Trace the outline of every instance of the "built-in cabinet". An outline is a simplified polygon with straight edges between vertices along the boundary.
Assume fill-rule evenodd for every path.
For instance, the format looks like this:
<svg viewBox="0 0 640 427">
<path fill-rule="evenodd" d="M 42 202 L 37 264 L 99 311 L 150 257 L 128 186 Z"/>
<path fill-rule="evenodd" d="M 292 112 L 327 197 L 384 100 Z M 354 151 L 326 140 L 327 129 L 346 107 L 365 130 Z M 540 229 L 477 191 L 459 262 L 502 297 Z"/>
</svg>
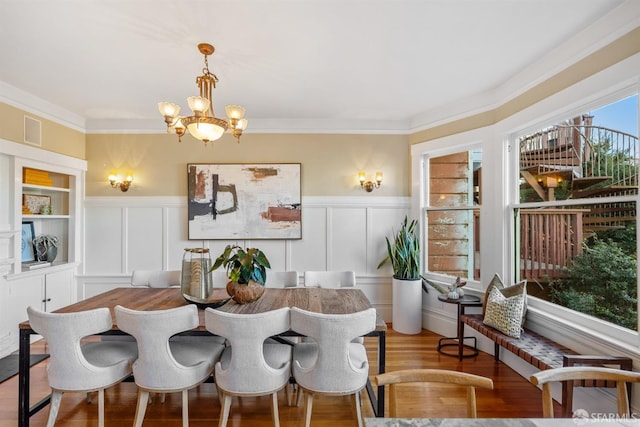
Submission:
<svg viewBox="0 0 640 427">
<path fill-rule="evenodd" d="M 48 311 L 52 311 L 76 301 L 77 297 L 76 279 L 78 267 L 81 263 L 82 245 L 81 233 L 82 227 L 82 203 L 84 191 L 85 161 L 4 140 L 0 140 L 0 218 L 0 358 L 18 349 L 18 324 L 26 319 L 26 307 L 31 306 Z M 23 237 L 23 222 L 33 222 L 34 237 L 44 234 L 58 237 L 57 256 L 50 266 L 29 270 L 22 262 Z M 43 177 L 43 181 L 24 179 L 35 174 Z M 50 208 L 41 209 L 42 203 Z"/>
</svg>

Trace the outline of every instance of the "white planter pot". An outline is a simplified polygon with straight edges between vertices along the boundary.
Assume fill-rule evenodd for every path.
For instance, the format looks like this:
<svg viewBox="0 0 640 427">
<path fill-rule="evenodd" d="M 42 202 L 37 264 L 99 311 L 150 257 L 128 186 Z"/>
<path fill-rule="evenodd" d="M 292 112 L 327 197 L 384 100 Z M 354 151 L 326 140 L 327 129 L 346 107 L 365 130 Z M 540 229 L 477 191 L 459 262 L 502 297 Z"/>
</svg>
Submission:
<svg viewBox="0 0 640 427">
<path fill-rule="evenodd" d="M 415 280 L 401 280 L 394 278 L 392 280 L 392 327 L 395 331 L 406 334 L 417 334 L 421 332 L 422 328 L 422 283 L 421 279 Z"/>
</svg>

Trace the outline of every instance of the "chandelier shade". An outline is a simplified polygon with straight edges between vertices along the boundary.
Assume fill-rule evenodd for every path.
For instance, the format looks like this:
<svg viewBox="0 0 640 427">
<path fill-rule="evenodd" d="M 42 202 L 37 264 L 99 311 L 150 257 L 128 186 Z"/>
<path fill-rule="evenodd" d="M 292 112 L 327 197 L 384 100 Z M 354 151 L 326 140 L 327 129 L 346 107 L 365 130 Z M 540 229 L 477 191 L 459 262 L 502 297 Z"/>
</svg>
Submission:
<svg viewBox="0 0 640 427">
<path fill-rule="evenodd" d="M 239 142 L 242 132 L 246 129 L 248 122 L 245 117 L 245 109 L 238 105 L 229 105 L 225 107 L 228 120 L 216 117 L 213 106 L 212 92 L 219 80 L 209 69 L 207 57 L 213 54 L 215 49 L 211 44 L 201 43 L 197 47 L 204 56 L 205 67 L 202 74 L 195 79 L 199 89 L 199 95 L 187 97 L 187 101 L 193 115 L 189 116 L 180 116 L 180 106 L 171 102 L 163 101 L 158 103 L 159 112 L 164 118 L 169 133 L 176 133 L 180 142 L 184 134 L 189 133 L 206 144 L 220 139 L 226 130 L 230 129 L 232 134 Z"/>
</svg>

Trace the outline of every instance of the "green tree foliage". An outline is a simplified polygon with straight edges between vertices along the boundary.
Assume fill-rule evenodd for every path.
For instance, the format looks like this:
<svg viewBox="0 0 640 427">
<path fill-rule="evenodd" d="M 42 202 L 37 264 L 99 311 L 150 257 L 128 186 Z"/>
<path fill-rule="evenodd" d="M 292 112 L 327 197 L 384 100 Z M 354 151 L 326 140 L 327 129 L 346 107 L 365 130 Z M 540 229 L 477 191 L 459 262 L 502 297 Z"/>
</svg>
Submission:
<svg viewBox="0 0 640 427">
<path fill-rule="evenodd" d="M 622 248 L 614 242 L 595 239 L 591 247 L 585 246 L 584 251 L 573 260 L 568 279 L 551 282 L 551 301 L 566 307 L 613 323 L 637 331 L 637 300 L 636 257 L 625 253 Z"/>
</svg>

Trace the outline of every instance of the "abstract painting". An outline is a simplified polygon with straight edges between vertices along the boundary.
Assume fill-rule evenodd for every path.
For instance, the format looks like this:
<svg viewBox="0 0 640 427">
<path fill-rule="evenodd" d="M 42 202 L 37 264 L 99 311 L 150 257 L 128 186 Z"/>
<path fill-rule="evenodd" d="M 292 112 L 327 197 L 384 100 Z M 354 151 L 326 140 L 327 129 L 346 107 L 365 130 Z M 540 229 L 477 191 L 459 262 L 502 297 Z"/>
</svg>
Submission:
<svg viewBox="0 0 640 427">
<path fill-rule="evenodd" d="M 301 239 L 301 163 L 287 163 L 285 164 L 188 164 L 188 239 L 193 240 L 220 239 L 230 240 L 239 239 Z"/>
</svg>

